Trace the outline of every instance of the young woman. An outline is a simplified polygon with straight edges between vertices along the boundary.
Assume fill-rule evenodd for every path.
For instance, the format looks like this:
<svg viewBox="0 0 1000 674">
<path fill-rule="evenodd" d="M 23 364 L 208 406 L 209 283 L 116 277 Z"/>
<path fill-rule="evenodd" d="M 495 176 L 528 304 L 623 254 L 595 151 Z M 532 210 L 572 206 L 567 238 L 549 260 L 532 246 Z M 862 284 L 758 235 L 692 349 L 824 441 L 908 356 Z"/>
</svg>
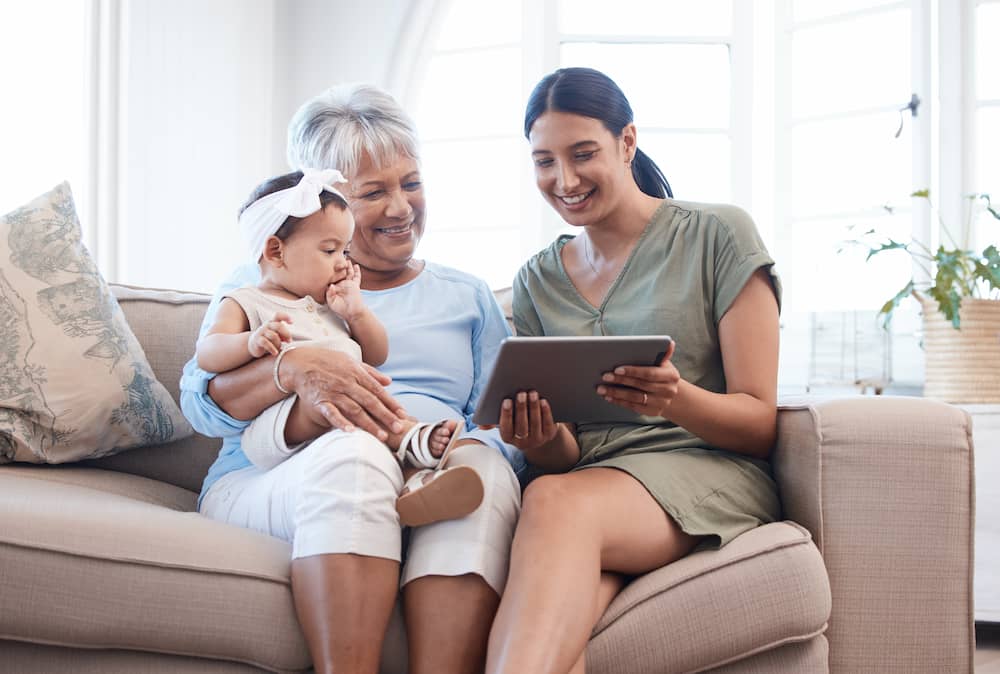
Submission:
<svg viewBox="0 0 1000 674">
<path fill-rule="evenodd" d="M 537 85 L 528 102 L 524 125 L 541 194 L 566 222 L 581 229 L 577 236 L 562 236 L 523 265 L 514 282 L 514 322 L 520 336 L 670 334 L 676 345 L 657 367 L 621 367 L 606 375 L 594 394 L 646 416 L 640 424 L 554 423 L 547 402 L 530 390 L 502 403 L 499 428 L 504 439 L 520 448 L 531 465 L 547 473 L 528 484 L 514 541 L 508 583 L 490 637 L 487 672 L 583 672 L 585 647 L 594 624 L 627 579 L 671 563 L 699 546 L 721 547 L 744 531 L 780 517 L 779 502 L 766 460 L 775 436 L 780 285 L 772 272 L 773 264 L 749 216 L 737 207 L 675 201 L 660 169 L 640 150 L 630 104 L 612 80 L 592 69 L 570 68 L 554 71 Z"/>
</svg>

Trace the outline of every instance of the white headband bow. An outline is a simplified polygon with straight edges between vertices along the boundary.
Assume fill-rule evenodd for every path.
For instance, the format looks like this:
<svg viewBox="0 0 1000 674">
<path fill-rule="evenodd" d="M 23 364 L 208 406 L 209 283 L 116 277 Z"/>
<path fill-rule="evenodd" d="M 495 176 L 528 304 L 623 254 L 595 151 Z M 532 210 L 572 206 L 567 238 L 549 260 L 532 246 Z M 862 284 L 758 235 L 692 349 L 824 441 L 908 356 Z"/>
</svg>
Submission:
<svg viewBox="0 0 1000 674">
<path fill-rule="evenodd" d="M 335 169 L 302 169 L 303 176 L 297 185 L 262 197 L 246 208 L 239 218 L 240 229 L 252 261 L 257 262 L 263 253 L 267 239 L 275 233 L 289 216 L 302 218 L 321 210 L 320 193 L 326 191 L 336 194 L 347 200 L 332 184 L 347 182 L 341 172 Z"/>
</svg>

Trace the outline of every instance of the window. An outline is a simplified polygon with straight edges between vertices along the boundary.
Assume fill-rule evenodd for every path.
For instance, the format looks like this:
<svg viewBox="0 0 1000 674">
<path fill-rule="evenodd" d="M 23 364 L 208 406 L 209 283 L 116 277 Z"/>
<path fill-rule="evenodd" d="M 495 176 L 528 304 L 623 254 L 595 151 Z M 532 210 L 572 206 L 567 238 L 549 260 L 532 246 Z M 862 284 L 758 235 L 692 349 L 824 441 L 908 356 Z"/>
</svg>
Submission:
<svg viewBox="0 0 1000 674">
<path fill-rule="evenodd" d="M 540 78 L 560 66 L 590 66 L 607 73 L 623 88 L 635 111 L 640 147 L 663 169 L 678 199 L 737 203 L 750 207 L 748 190 L 740 192 L 736 185 L 749 185 L 749 175 L 733 176 L 740 164 L 733 153 L 748 155 L 749 134 L 736 135 L 733 110 L 738 102 L 749 109 L 749 83 L 738 84 L 733 76 L 734 23 L 732 0 L 713 0 L 695 5 L 677 0 L 653 3 L 625 0 L 610 14 L 603 2 L 556 0 L 507 4 L 465 1 L 449 2 L 420 87 L 406 104 L 413 111 L 422 137 L 425 179 L 429 198 L 429 228 L 420 252 L 428 258 L 478 274 L 495 287 L 508 286 L 522 262 L 567 228 L 536 192 L 530 157 L 521 126 L 527 96 Z"/>
<path fill-rule="evenodd" d="M 830 311 L 877 308 L 903 285 L 899 280 L 907 277 L 909 262 L 904 257 L 876 259 L 866 263 L 860 250 L 854 255 L 841 244 L 869 227 L 901 240 L 907 238 L 912 229 L 908 195 L 913 191 L 911 167 L 920 155 L 914 151 L 914 126 L 908 110 L 900 113 L 915 91 L 911 53 L 912 12 L 907 3 L 866 2 L 818 3 L 811 0 L 794 0 L 786 17 L 779 66 L 779 95 L 785 98 L 779 106 L 779 165 L 785 169 L 778 183 L 782 196 L 775 254 L 792 265 L 785 270 L 792 282 L 784 299 L 789 310 Z M 882 206 L 895 206 L 891 213 Z"/>
<path fill-rule="evenodd" d="M 695 201 L 733 202 L 731 109 L 732 85 L 730 48 L 733 26 L 730 0 L 696 3 L 674 1 L 654 3 L 631 1 L 616 4 L 616 12 L 608 12 L 606 2 L 559 0 L 560 66 L 583 66 L 596 68 L 610 76 L 624 91 L 634 110 L 641 148 L 662 168 L 677 198 Z"/>
<path fill-rule="evenodd" d="M 1000 44 L 995 40 L 1000 31 L 1000 2 L 994 0 L 990 2 L 980 2 L 975 10 L 975 62 L 976 66 L 975 91 L 975 128 L 974 155 L 976 159 L 973 182 L 974 192 L 990 194 L 994 208 L 1000 208 L 1000 155 L 996 150 L 1000 145 L 1000 80 L 995 69 L 1000 62 Z M 991 243 L 1000 245 L 1000 224 L 993 218 L 982 212 L 981 205 L 974 223 L 971 242 L 976 249 L 980 250 Z"/>
<path fill-rule="evenodd" d="M 84 184 L 85 124 L 85 3 L 74 0 L 39 0 L 31 2 L 0 3 L 0 59 L 4 100 L 0 108 L 0 148 L 4 149 L 0 163 L 0 213 L 5 213 L 65 180 L 69 180 L 76 200 L 78 213 L 86 212 L 82 201 L 88 192 Z M 85 229 L 93 223 L 82 222 Z"/>
<path fill-rule="evenodd" d="M 898 241 L 914 235 L 926 241 L 929 229 L 925 212 L 911 210 L 910 193 L 929 185 L 929 92 L 926 81 L 927 65 L 918 55 L 924 54 L 922 3 L 858 0 L 831 4 L 809 0 L 786 0 L 778 5 L 776 61 L 777 192 L 774 252 L 785 281 L 782 384 L 791 389 L 869 383 L 878 388 L 922 378 L 922 359 L 917 344 L 918 315 L 915 304 L 896 313 L 891 339 L 877 326 L 876 311 L 903 286 L 912 269 L 906 253 L 887 253 L 866 261 L 864 248 L 847 243 L 871 228 Z M 916 93 L 916 117 L 907 107 Z"/>
<path fill-rule="evenodd" d="M 989 193 L 1000 203 L 1000 131 L 999 47 L 988 37 L 1000 33 L 1000 0 L 842 0 L 711 1 L 705 2 L 618 0 L 612 12 L 599 0 L 539 0 L 508 4 L 456 0 L 440 3 L 448 12 L 424 74 L 428 87 L 412 89 L 408 104 L 426 138 L 428 190 L 442 190 L 430 202 L 427 256 L 481 274 L 495 287 L 506 285 L 521 262 L 567 228 L 537 195 L 525 142 L 518 127 L 531 85 L 560 65 L 589 65 L 605 71 L 620 84 L 634 105 L 640 146 L 662 167 L 680 199 L 733 202 L 752 211 L 783 279 L 781 391 L 788 394 L 819 386 L 856 386 L 857 379 L 898 392 L 918 393 L 923 377 L 919 307 L 911 301 L 897 311 L 889 334 L 876 323 L 877 309 L 900 289 L 913 270 L 906 254 L 884 254 L 872 260 L 846 243 L 871 227 L 898 240 L 914 237 L 937 244 L 937 216 L 908 197 L 914 190 L 928 188 L 949 224 L 961 199 L 948 194 Z M 995 219 L 977 213 L 972 239 L 978 247 L 1000 240 Z M 453 141 L 445 159 L 445 138 Z"/>
<path fill-rule="evenodd" d="M 509 285 L 519 262 L 525 257 L 521 236 L 524 230 L 523 204 L 526 153 L 519 123 L 524 95 L 522 80 L 522 17 L 518 3 L 454 2 L 449 8 L 430 57 L 419 98 L 411 105 L 422 140 L 423 176 L 428 198 L 428 226 L 420 254 L 441 263 L 472 272 L 486 279 L 493 288 Z"/>
</svg>

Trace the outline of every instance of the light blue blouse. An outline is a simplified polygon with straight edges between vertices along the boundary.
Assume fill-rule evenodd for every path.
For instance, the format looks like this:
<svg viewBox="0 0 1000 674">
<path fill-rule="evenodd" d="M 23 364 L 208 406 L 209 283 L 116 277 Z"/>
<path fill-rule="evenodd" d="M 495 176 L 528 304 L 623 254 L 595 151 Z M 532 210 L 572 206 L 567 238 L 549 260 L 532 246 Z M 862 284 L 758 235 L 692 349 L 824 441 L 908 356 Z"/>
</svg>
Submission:
<svg viewBox="0 0 1000 674">
<path fill-rule="evenodd" d="M 389 340 L 389 358 L 379 369 L 393 379 L 388 390 L 409 414 L 425 422 L 462 416 L 465 420 L 464 437 L 474 438 L 502 452 L 517 472 L 526 465 L 520 452 L 500 439 L 498 431 L 478 429 L 472 422 L 472 415 L 496 358 L 501 341 L 511 333 L 495 297 L 484 281 L 461 271 L 427 262 L 423 271 L 413 280 L 394 289 L 361 291 L 366 303 L 385 325 Z M 215 375 L 201 370 L 193 357 L 185 366 L 181 380 L 181 408 L 192 426 L 203 435 L 223 438 L 223 445 L 202 486 L 202 496 L 223 474 L 252 465 L 240 447 L 241 434 L 249 422 L 234 419 L 219 408 L 207 394 L 208 381 Z M 203 320 L 201 335 L 212 325 L 222 296 L 235 288 L 260 283 L 259 270 L 255 264 L 240 266 L 217 290 Z"/>
</svg>

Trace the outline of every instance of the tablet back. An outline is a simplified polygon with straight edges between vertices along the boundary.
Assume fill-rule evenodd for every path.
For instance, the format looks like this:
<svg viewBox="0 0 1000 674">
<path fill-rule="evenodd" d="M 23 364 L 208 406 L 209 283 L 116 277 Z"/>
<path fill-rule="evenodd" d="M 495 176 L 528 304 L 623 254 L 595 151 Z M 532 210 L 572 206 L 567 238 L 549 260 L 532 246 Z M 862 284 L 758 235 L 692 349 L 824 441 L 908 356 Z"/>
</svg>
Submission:
<svg viewBox="0 0 1000 674">
<path fill-rule="evenodd" d="M 649 418 L 607 402 L 595 392 L 602 375 L 620 365 L 656 365 L 668 350 L 671 337 L 663 335 L 647 336 L 549 337 L 510 337 L 502 343 L 497 360 L 473 417 L 474 422 L 481 424 L 498 424 L 501 401 L 505 398 L 513 399 L 519 391 L 537 390 L 540 396 L 549 401 L 555 421 L 580 422 L 602 422 L 623 421 L 639 423 Z"/>
</svg>

